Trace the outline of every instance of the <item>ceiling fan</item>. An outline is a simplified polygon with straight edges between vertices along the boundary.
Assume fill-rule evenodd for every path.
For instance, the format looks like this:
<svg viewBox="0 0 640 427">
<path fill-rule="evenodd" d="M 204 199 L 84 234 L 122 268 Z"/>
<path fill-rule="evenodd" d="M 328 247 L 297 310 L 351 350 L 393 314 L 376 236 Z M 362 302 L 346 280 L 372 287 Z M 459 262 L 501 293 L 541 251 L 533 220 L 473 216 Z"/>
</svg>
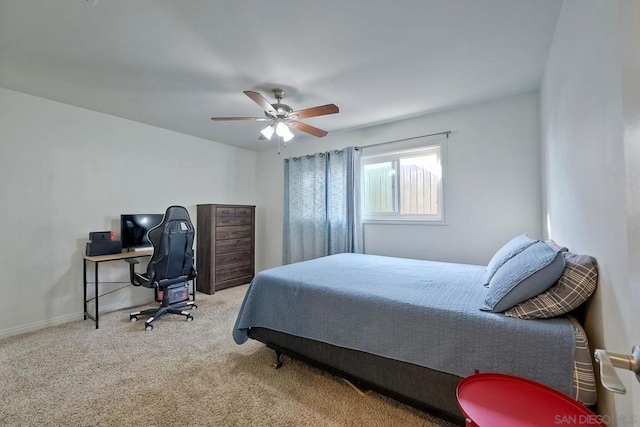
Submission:
<svg viewBox="0 0 640 427">
<path fill-rule="evenodd" d="M 274 133 L 286 143 L 291 140 L 294 136 L 290 129 L 291 127 L 317 137 L 322 137 L 326 136 L 328 132 L 309 125 L 297 120 L 301 119 L 337 113 L 339 112 L 339 108 L 333 104 L 329 104 L 295 111 L 289 106 L 282 103 L 282 99 L 286 93 L 285 90 L 276 88 L 273 93 L 277 103 L 272 104 L 264 97 L 260 93 L 252 91 L 244 91 L 244 93 L 264 110 L 265 118 L 259 117 L 211 117 L 214 121 L 237 120 L 247 120 L 271 122 L 269 126 L 261 130 L 259 139 L 265 139 L 270 140 Z"/>
</svg>

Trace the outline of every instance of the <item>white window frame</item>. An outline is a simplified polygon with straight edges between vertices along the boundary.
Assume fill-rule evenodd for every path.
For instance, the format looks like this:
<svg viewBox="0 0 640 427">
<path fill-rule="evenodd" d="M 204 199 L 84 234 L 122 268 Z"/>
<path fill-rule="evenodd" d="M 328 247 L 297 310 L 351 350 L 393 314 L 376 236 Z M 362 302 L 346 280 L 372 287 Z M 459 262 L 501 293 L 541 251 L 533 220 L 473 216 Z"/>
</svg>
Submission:
<svg viewBox="0 0 640 427">
<path fill-rule="evenodd" d="M 380 144 L 369 147 L 362 147 L 361 166 L 361 197 L 363 221 L 366 224 L 406 224 L 435 225 L 447 225 L 445 217 L 446 205 L 446 185 L 447 162 L 447 137 L 436 138 L 430 137 L 422 137 L 396 143 Z M 435 147 L 439 147 L 439 153 L 441 169 L 441 177 L 438 192 L 438 215 L 410 215 L 397 212 L 388 213 L 366 212 L 364 204 L 364 165 L 386 161 L 398 160 L 408 154 L 414 155 L 431 154 Z"/>
</svg>

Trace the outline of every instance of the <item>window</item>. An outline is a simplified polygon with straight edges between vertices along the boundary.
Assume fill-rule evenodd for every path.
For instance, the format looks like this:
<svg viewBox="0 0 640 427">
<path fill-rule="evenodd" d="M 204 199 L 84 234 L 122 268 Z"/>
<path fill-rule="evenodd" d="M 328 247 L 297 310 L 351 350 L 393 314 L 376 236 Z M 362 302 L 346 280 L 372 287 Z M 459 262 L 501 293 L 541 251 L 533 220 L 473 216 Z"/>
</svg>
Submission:
<svg viewBox="0 0 640 427">
<path fill-rule="evenodd" d="M 364 220 L 368 222 L 385 221 L 424 221 L 436 223 L 444 223 L 443 200 L 443 156 L 444 144 L 428 142 L 423 139 L 419 141 L 412 141 L 411 148 L 399 148 L 396 144 L 379 147 L 365 148 L 362 154 L 362 196 Z"/>
</svg>

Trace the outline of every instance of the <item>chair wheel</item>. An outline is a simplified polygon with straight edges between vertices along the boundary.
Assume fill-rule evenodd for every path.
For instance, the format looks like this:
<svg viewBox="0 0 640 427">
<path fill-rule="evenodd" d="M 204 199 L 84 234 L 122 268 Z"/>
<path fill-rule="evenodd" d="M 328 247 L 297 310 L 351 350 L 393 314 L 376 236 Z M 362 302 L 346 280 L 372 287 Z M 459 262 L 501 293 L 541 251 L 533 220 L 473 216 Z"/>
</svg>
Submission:
<svg viewBox="0 0 640 427">
<path fill-rule="evenodd" d="M 138 319 L 136 315 L 130 315 L 130 322 L 136 322 Z"/>
<path fill-rule="evenodd" d="M 190 306 L 194 309 L 197 309 L 198 307 L 198 306 L 194 304 Z"/>
<path fill-rule="evenodd" d="M 193 316 L 189 314 L 189 315 L 186 316 L 186 321 L 190 322 L 193 321 L 194 317 Z"/>
<path fill-rule="evenodd" d="M 153 329 L 153 325 L 151 324 L 147 324 L 145 328 L 146 331 L 152 331 Z"/>
</svg>

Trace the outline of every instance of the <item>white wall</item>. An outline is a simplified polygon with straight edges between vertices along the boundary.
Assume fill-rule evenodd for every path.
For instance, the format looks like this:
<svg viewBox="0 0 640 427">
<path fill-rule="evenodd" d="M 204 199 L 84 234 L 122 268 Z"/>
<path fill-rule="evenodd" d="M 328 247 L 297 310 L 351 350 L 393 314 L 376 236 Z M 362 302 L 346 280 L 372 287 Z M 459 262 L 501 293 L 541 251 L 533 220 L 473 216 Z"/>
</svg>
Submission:
<svg viewBox="0 0 640 427">
<path fill-rule="evenodd" d="M 640 236 L 638 212 L 640 160 L 637 135 L 638 109 L 638 10 L 636 1 L 565 0 L 559 19 L 547 65 L 541 92 L 541 126 L 545 204 L 544 214 L 548 235 L 575 252 L 593 255 L 599 263 L 599 286 L 589 308 L 586 326 L 591 346 L 621 353 L 628 352 L 639 337 L 639 322 L 631 316 L 638 311 L 638 243 Z M 638 383 L 630 372 L 618 371 L 629 392 L 626 396 L 615 395 L 600 388 L 599 393 L 599 412 L 611 417 L 612 425 L 635 425 L 640 422 Z M 629 251 L 630 245 L 635 251 L 632 259 Z M 626 61 L 633 64 L 622 68 Z"/>
<path fill-rule="evenodd" d="M 71 320 L 82 318 L 82 258 L 89 231 L 112 230 L 119 232 L 120 213 L 162 213 L 171 204 L 186 205 L 195 223 L 195 205 L 203 203 L 256 203 L 256 153 L 8 90 L 0 89 L 0 223 L 3 231 L 0 249 L 0 338 Z M 151 300 L 152 291 L 128 288 L 100 299 L 101 307 L 116 308 Z M 101 281 L 128 281 L 127 264 L 120 265 L 101 264 Z M 103 292 L 114 289 L 118 285 L 104 285 Z"/>
<path fill-rule="evenodd" d="M 625 0 L 620 2 L 620 17 L 622 64 L 623 107 L 624 121 L 624 141 L 627 212 L 628 256 L 629 281 L 627 289 L 631 294 L 629 300 L 630 310 L 624 313 L 627 326 L 627 338 L 632 344 L 640 345 L 640 322 L 637 315 L 640 304 L 640 0 Z M 632 378 L 632 394 L 627 398 L 633 405 L 633 418 L 636 424 L 640 424 L 640 381 L 634 381 L 631 373 L 623 371 L 622 375 Z M 626 352 L 630 347 L 629 343 L 623 351 Z"/>
<path fill-rule="evenodd" d="M 266 269 L 281 264 L 282 244 L 283 158 L 290 157 L 354 145 L 362 146 L 448 130 L 455 132 L 448 140 L 448 158 L 446 174 L 446 218 L 448 225 L 365 225 L 365 249 L 367 253 L 413 258 L 486 265 L 494 252 L 504 243 L 519 233 L 527 232 L 533 237 L 540 237 L 542 228 L 539 213 L 541 209 L 539 129 L 539 107 L 537 94 L 527 94 L 451 111 L 419 117 L 350 132 L 331 134 L 324 138 L 290 144 L 280 156 L 273 150 L 260 152 L 258 180 L 259 200 L 257 226 L 262 246 L 258 266 Z"/>
</svg>

